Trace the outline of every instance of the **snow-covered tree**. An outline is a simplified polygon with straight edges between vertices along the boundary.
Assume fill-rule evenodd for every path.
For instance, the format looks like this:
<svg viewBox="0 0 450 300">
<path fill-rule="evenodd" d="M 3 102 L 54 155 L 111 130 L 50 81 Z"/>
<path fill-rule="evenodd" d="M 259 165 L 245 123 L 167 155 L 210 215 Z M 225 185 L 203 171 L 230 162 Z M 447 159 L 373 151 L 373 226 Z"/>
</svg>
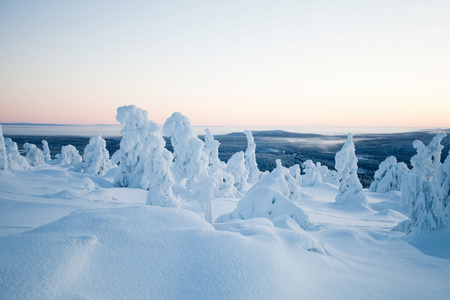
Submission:
<svg viewBox="0 0 450 300">
<path fill-rule="evenodd" d="M 302 177 L 302 181 L 303 185 L 307 187 L 312 186 L 318 183 L 322 183 L 322 176 L 319 170 L 314 163 L 310 160 L 306 160 L 302 165 L 304 174 Z"/>
<path fill-rule="evenodd" d="M 288 192 L 285 196 L 289 199 L 294 201 L 297 200 L 301 198 L 301 194 L 300 187 L 298 184 L 298 180 L 294 178 L 291 174 L 290 169 L 283 167 L 280 159 L 276 159 L 276 163 L 277 167 L 276 168 L 281 170 L 284 175 L 285 180 L 288 186 Z"/>
<path fill-rule="evenodd" d="M 245 130 L 244 133 L 246 135 L 247 139 L 248 146 L 245 152 L 245 166 L 249 173 L 248 177 L 248 181 L 249 183 L 253 183 L 257 181 L 258 180 L 260 176 L 260 172 L 256 161 L 256 145 L 252 134 L 250 130 Z"/>
<path fill-rule="evenodd" d="M 44 156 L 42 151 L 33 144 L 28 143 L 24 143 L 23 147 L 26 151 L 26 158 L 28 162 L 31 166 L 35 166 L 42 165 L 44 162 Z"/>
<path fill-rule="evenodd" d="M 413 146 L 417 149 L 417 154 L 411 158 L 412 170 L 403 177 L 401 187 L 401 196 L 403 203 L 409 204 L 409 220 L 400 223 L 393 229 L 399 231 L 425 233 L 435 229 L 445 224 L 446 220 L 444 211 L 445 207 L 441 197 L 440 187 L 445 181 L 441 177 L 444 172 L 442 172 L 444 168 L 440 161 L 443 147 L 440 142 L 447 134 L 441 133 L 434 137 L 426 147 L 421 141 L 417 140 L 413 142 Z M 435 187 L 439 188 L 436 194 Z"/>
<path fill-rule="evenodd" d="M 2 128 L 0 124 L 0 170 L 9 170 L 9 167 L 7 153 L 3 135 Z"/>
<path fill-rule="evenodd" d="M 412 171 L 417 174 L 422 174 L 426 180 L 431 181 L 436 171 L 441 164 L 441 152 L 444 147 L 440 144 L 443 138 L 446 137 L 446 133 L 443 132 L 436 135 L 430 142 L 426 147 L 420 140 L 415 140 L 413 143 L 413 147 L 417 149 L 417 154 L 411 158 Z"/>
<path fill-rule="evenodd" d="M 322 182 L 330 183 L 334 185 L 339 185 L 339 182 L 337 176 L 337 172 L 333 170 L 329 170 L 327 166 L 323 165 L 319 162 L 316 162 L 316 168 L 319 172 L 322 179 Z"/>
<path fill-rule="evenodd" d="M 297 186 L 302 186 L 302 181 L 301 170 L 299 164 L 292 165 L 289 169 L 290 174 L 296 181 Z"/>
<path fill-rule="evenodd" d="M 439 199 L 444 207 L 446 216 L 450 218 L 450 161 L 450 150 L 446 159 L 442 165 L 438 169 L 436 173 L 435 179 L 435 183 L 437 195 Z"/>
<path fill-rule="evenodd" d="M 244 152 L 241 151 L 236 153 L 228 160 L 227 165 L 225 169 L 225 171 L 233 175 L 234 179 L 234 185 L 240 193 L 245 193 L 246 189 L 246 185 L 248 176 L 248 172 L 245 166 L 245 163 Z"/>
<path fill-rule="evenodd" d="M 222 169 L 225 167 L 225 163 L 221 161 L 220 162 L 218 149 L 220 144 L 219 141 L 215 140 L 211 133 L 209 129 L 207 129 L 209 128 L 205 129 L 205 145 L 203 150 L 205 153 L 207 157 L 208 161 L 208 168 L 211 170 L 215 170 Z"/>
<path fill-rule="evenodd" d="M 172 187 L 175 181 L 172 174 L 171 169 L 173 158 L 172 153 L 165 148 L 165 141 L 161 133 L 161 129 L 159 125 L 152 121 L 149 121 L 149 137 L 144 141 L 141 157 L 143 157 L 140 161 L 144 164 L 143 169 L 143 173 L 140 184 L 141 188 L 148 189 L 146 204 L 151 205 L 165 207 L 179 207 L 179 200 L 174 196 Z"/>
<path fill-rule="evenodd" d="M 99 135 L 90 138 L 89 143 L 84 150 L 82 168 L 86 173 L 104 175 L 112 166 L 109 156 L 109 152 L 106 148 L 106 141 Z"/>
<path fill-rule="evenodd" d="M 143 162 L 139 162 L 142 158 L 141 152 L 145 141 L 148 137 L 150 128 L 147 112 L 133 105 L 129 105 L 127 106 L 118 107 L 116 118 L 124 126 L 121 131 L 123 135 L 120 144 L 119 151 L 115 152 L 112 158 L 112 162 L 119 164 L 119 169 L 120 171 L 114 181 L 114 186 L 139 188 L 143 171 Z"/>
<path fill-rule="evenodd" d="M 379 193 L 383 193 L 395 190 L 399 191 L 400 189 L 402 179 L 405 174 L 409 172 L 409 170 L 406 164 L 402 162 L 398 163 L 396 158 L 394 156 L 390 156 L 384 161 L 380 164 L 379 169 L 375 172 L 374 179 L 370 186 L 370 191 Z"/>
<path fill-rule="evenodd" d="M 44 161 L 47 162 L 51 160 L 51 156 L 50 151 L 48 144 L 49 143 L 45 140 L 42 140 L 43 149 Z"/>
<path fill-rule="evenodd" d="M 56 157 L 61 164 L 65 164 L 76 165 L 80 164 L 82 162 L 82 158 L 79 153 L 75 146 L 71 145 L 65 145 L 67 146 L 62 146 L 61 151 L 61 153 L 56 155 Z"/>
<path fill-rule="evenodd" d="M 363 192 L 361 184 L 357 175 L 357 164 L 358 160 L 355 153 L 355 147 L 353 141 L 353 136 L 349 133 L 346 141 L 340 151 L 336 153 L 335 160 L 335 167 L 338 173 L 338 179 L 340 183 L 339 187 L 339 191 L 335 199 L 337 204 L 360 205 L 368 206 L 369 204 Z"/>
<path fill-rule="evenodd" d="M 189 189 L 203 177 L 207 175 L 208 158 L 204 152 L 203 153 L 204 144 L 195 133 L 193 128 L 188 118 L 176 111 L 169 119 L 167 119 L 163 127 L 164 133 L 165 135 L 170 137 L 173 148 L 174 160 L 173 167 L 172 167 L 175 180 L 179 182 L 184 179 L 187 179 L 186 185 Z"/>
<path fill-rule="evenodd" d="M 409 220 L 404 221 L 397 225 L 393 230 L 400 231 L 408 233 L 415 232 L 423 234 L 435 229 L 446 223 L 445 221 L 442 204 L 439 200 L 436 194 L 432 183 L 424 178 L 423 174 L 411 172 L 404 176 L 401 188 L 402 198 L 406 199 L 410 202 Z"/>
<path fill-rule="evenodd" d="M 4 140 L 6 148 L 9 169 L 14 170 L 26 170 L 30 168 L 30 166 L 26 158 L 21 155 L 20 154 L 18 150 L 18 145 L 9 138 L 4 138 Z"/>
</svg>

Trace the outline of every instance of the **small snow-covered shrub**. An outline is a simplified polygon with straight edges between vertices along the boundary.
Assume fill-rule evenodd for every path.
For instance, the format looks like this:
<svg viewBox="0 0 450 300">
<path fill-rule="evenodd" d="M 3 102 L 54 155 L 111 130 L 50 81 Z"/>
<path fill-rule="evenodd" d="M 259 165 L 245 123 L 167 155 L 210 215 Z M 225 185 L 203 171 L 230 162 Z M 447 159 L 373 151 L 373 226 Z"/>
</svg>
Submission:
<svg viewBox="0 0 450 300">
<path fill-rule="evenodd" d="M 42 165 L 44 162 L 44 156 L 42 151 L 33 144 L 28 143 L 24 143 L 23 147 L 26 151 L 26 158 L 28 162 L 31 166 L 35 166 Z"/>
<path fill-rule="evenodd" d="M 67 146 L 62 146 L 60 154 L 57 154 L 57 158 L 60 163 L 63 164 L 76 165 L 82 162 L 82 158 L 79 153 L 75 146 L 71 145 L 65 145 Z"/>
<path fill-rule="evenodd" d="M 225 171 L 232 175 L 234 178 L 234 185 L 239 192 L 245 193 L 248 175 L 248 172 L 245 166 L 244 152 L 241 151 L 234 154 L 228 161 L 226 166 Z"/>
<path fill-rule="evenodd" d="M 30 166 L 26 158 L 19 154 L 17 143 L 13 142 L 10 138 L 4 138 L 6 149 L 8 161 L 8 165 L 11 170 L 26 170 L 30 168 Z"/>
<path fill-rule="evenodd" d="M 302 182 L 303 186 L 307 187 L 312 186 L 318 183 L 322 183 L 322 176 L 319 170 L 314 163 L 310 160 L 306 160 L 302 165 L 304 174 L 302 177 Z"/>
<path fill-rule="evenodd" d="M 4 139 L 2 129 L 0 124 L 0 170 L 9 170 L 9 167 L 7 153 Z"/>
<path fill-rule="evenodd" d="M 335 162 L 335 167 L 338 173 L 339 184 L 339 191 L 336 197 L 336 204 L 357 205 L 361 205 L 368 206 L 369 204 L 363 192 L 361 184 L 357 175 L 357 164 L 358 160 L 355 153 L 355 147 L 353 141 L 353 136 L 349 132 L 348 137 L 341 150 L 336 153 Z"/>
<path fill-rule="evenodd" d="M 297 164 L 294 165 L 289 168 L 290 175 L 296 180 L 297 187 L 298 186 L 302 186 L 302 179 L 300 166 Z"/>
<path fill-rule="evenodd" d="M 97 174 L 104 175 L 112 166 L 111 162 L 109 158 L 109 153 L 106 147 L 106 141 L 99 135 L 90 138 L 89 143 L 84 149 L 83 160 L 82 168 L 84 172 L 92 174 Z"/>
<path fill-rule="evenodd" d="M 384 193 L 390 191 L 396 190 L 400 190 L 401 182 L 404 175 L 409 172 L 409 170 L 406 164 L 402 162 L 398 163 L 394 156 L 390 156 L 384 161 L 380 164 L 379 169 L 375 172 L 374 179 L 370 186 L 370 191 L 380 193 Z"/>
<path fill-rule="evenodd" d="M 256 160 L 256 145 L 252 134 L 250 130 L 245 130 L 244 133 L 245 134 L 247 138 L 248 146 L 245 152 L 245 166 L 247 170 L 249 173 L 248 177 L 248 181 L 249 183 L 253 183 L 257 181 L 260 177 L 260 173 Z"/>
<path fill-rule="evenodd" d="M 44 161 L 47 162 L 51 160 L 51 156 L 50 151 L 48 144 L 49 143 L 45 140 L 42 140 L 43 149 Z"/>
<path fill-rule="evenodd" d="M 304 229 L 308 227 L 310 223 L 308 217 L 304 211 L 288 198 L 289 194 L 289 186 L 285 176 L 288 172 L 286 168 L 278 167 L 268 174 L 262 177 L 255 184 L 244 196 L 238 203 L 236 209 L 231 213 L 220 216 L 215 222 L 221 223 L 230 221 L 234 219 L 240 219 L 244 220 L 248 219 L 261 217 L 273 220 L 281 216 L 287 216 L 293 220 Z"/>
</svg>

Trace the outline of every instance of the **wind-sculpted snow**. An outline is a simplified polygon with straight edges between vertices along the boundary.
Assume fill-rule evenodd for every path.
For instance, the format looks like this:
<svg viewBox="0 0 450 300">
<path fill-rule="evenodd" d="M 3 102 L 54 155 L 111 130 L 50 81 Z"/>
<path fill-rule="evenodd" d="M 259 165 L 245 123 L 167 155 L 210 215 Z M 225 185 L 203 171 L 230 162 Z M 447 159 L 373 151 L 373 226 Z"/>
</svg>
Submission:
<svg viewBox="0 0 450 300">
<path fill-rule="evenodd" d="M 303 210 L 288 198 L 291 194 L 288 183 L 286 180 L 286 175 L 290 176 L 288 169 L 282 167 L 278 167 L 269 174 L 263 176 L 244 196 L 238 203 L 236 209 L 231 213 L 220 216 L 216 221 L 218 223 L 231 221 L 235 219 L 240 220 L 244 220 L 261 217 L 273 220 L 281 216 L 287 216 L 296 222 L 301 228 L 305 229 L 310 225 L 309 218 Z"/>
</svg>

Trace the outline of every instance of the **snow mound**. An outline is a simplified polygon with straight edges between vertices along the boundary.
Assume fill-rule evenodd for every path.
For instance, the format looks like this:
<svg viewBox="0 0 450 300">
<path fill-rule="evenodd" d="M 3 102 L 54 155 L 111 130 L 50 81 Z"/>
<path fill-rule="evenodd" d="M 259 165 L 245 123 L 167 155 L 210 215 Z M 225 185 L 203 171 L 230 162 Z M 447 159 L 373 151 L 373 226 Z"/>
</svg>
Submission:
<svg viewBox="0 0 450 300">
<path fill-rule="evenodd" d="M 327 257 L 316 253 L 317 245 L 306 239 L 304 234 L 274 228 L 268 221 L 255 220 L 223 225 L 222 230 L 216 230 L 209 224 L 193 213 L 185 210 L 147 206 L 136 206 L 122 209 L 102 209 L 78 211 L 49 224 L 21 234 L 0 238 L 0 264 L 3 270 L 0 282 L 0 294 L 5 299 L 32 299 L 77 298 L 106 299 L 119 298 L 142 299 L 264 299 L 287 298 L 292 299 L 305 294 L 305 286 L 297 284 L 317 272 L 312 269 L 306 273 L 299 266 L 310 268 L 310 264 Z M 305 245 L 312 247 L 299 257 L 298 252 Z M 298 266 L 292 269 L 292 262 Z M 275 234 L 282 231 L 284 236 Z"/>
<path fill-rule="evenodd" d="M 236 208 L 232 213 L 223 215 L 218 218 L 215 222 L 226 222 L 235 219 L 240 220 L 262 217 L 273 220 L 279 216 L 284 215 L 289 217 L 297 223 L 301 228 L 305 229 L 310 225 L 308 217 L 304 211 L 288 198 L 290 193 L 288 184 L 285 178 L 285 168 L 276 168 L 275 170 L 261 178 L 245 195 L 238 203 Z"/>
</svg>

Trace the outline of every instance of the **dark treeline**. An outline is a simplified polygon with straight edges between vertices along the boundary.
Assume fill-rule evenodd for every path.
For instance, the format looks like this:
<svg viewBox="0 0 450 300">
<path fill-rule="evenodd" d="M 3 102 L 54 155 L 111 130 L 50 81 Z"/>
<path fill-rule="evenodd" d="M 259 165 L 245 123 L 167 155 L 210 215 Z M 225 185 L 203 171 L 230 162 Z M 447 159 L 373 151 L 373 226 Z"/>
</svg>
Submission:
<svg viewBox="0 0 450 300">
<path fill-rule="evenodd" d="M 346 138 L 344 135 L 331 136 L 325 135 L 292 133 L 281 131 L 254 131 L 253 135 L 257 146 L 256 155 L 258 166 L 261 171 L 271 171 L 276 167 L 275 160 L 279 158 L 286 167 L 302 163 L 310 158 L 313 162 L 319 162 L 334 170 L 335 155 L 341 148 Z M 410 159 L 416 152 L 412 145 L 414 140 L 418 139 L 427 145 L 435 134 L 426 132 L 411 132 L 409 133 L 383 134 L 366 134 L 354 136 L 356 152 L 358 159 L 358 174 L 364 187 L 368 187 L 372 181 L 375 172 L 382 161 L 393 154 L 399 162 L 406 162 L 410 168 Z M 74 145 L 82 155 L 85 147 L 90 139 L 86 137 L 64 136 L 5 136 L 13 139 L 19 146 L 19 150 L 23 150 L 23 144 L 27 142 L 35 144 L 42 149 L 41 141 L 45 139 L 49 144 L 52 158 L 61 151 L 62 146 L 70 144 Z M 225 162 L 235 153 L 239 151 L 245 151 L 247 147 L 247 139 L 243 133 L 230 133 L 232 134 L 214 136 L 220 142 L 219 153 L 219 158 Z M 120 137 L 105 138 L 107 148 L 111 155 L 119 149 Z M 442 161 L 447 157 L 450 146 L 450 136 L 443 139 L 442 143 L 445 147 L 442 154 Z M 166 138 L 166 148 L 172 151 L 170 139 Z M 204 141 L 204 136 L 199 137 Z"/>
</svg>

